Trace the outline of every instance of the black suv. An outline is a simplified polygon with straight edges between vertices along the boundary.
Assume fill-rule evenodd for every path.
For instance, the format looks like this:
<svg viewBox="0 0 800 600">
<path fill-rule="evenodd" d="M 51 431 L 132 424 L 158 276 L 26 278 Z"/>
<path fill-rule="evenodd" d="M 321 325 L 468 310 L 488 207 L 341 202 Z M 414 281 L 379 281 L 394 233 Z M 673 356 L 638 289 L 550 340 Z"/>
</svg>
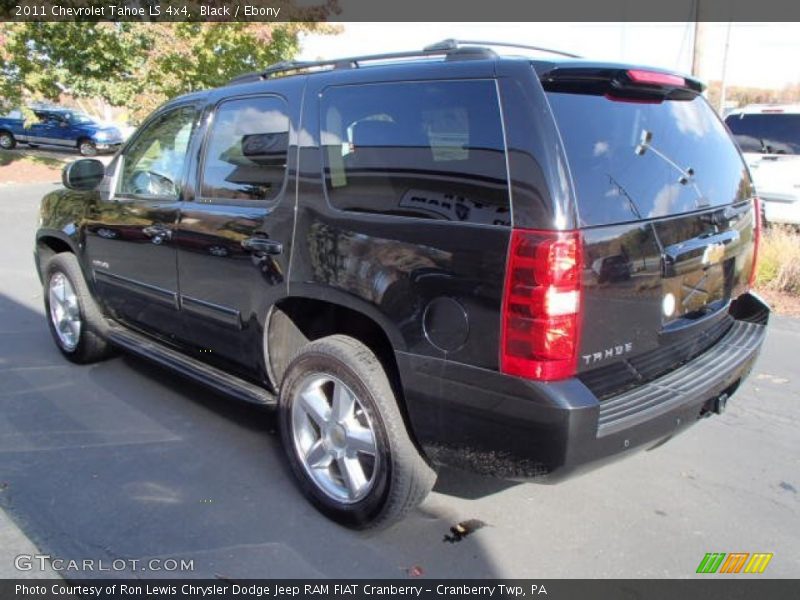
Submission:
<svg viewBox="0 0 800 600">
<path fill-rule="evenodd" d="M 751 368 L 763 342 L 770 309 L 751 292 L 760 229 L 751 180 L 737 147 L 693 79 L 653 69 L 587 61 L 552 51 L 552 61 L 500 56 L 487 46 L 449 40 L 421 51 L 311 63 L 284 63 L 235 80 L 223 88 L 181 96 L 154 112 L 107 167 L 87 158 L 65 168 L 63 188 L 44 197 L 35 249 L 50 327 L 59 350 L 74 363 L 99 360 L 114 347 L 137 353 L 229 395 L 277 408 L 284 448 L 303 493 L 324 513 L 351 527 L 387 525 L 421 502 L 434 484 L 436 465 L 452 465 L 511 479 L 551 482 L 619 455 L 659 445 L 703 416 L 720 411 Z"/>
</svg>

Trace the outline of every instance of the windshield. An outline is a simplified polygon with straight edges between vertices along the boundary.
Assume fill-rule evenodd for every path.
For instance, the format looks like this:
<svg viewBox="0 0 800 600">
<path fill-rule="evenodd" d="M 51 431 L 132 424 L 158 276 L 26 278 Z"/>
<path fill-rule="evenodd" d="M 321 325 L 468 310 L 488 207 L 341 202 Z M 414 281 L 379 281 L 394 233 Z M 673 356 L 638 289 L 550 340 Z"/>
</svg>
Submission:
<svg viewBox="0 0 800 600">
<path fill-rule="evenodd" d="M 688 100 L 634 101 L 609 98 L 605 96 L 576 93 L 547 92 L 564 143 L 575 187 L 581 226 L 602 225 L 662 217 L 727 204 L 750 197 L 750 183 L 745 166 L 727 130 L 704 99 L 698 96 Z"/>
<path fill-rule="evenodd" d="M 743 114 L 728 116 L 726 123 L 732 131 L 743 152 L 773 154 L 784 154 L 795 155 L 800 154 L 800 114 L 776 114 L 763 113 L 759 114 Z"/>
</svg>

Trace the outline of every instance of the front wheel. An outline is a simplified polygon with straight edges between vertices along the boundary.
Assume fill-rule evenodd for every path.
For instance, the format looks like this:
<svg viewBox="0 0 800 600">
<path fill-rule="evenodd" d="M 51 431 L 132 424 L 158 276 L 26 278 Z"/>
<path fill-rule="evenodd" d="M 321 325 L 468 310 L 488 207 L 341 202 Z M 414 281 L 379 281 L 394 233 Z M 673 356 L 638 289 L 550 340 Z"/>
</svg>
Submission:
<svg viewBox="0 0 800 600">
<path fill-rule="evenodd" d="M 97 149 L 95 144 L 90 140 L 84 139 L 79 142 L 78 147 L 79 153 L 83 156 L 87 156 L 92 157 L 97 155 Z"/>
<path fill-rule="evenodd" d="M 16 145 L 16 140 L 10 132 L 6 131 L 2 131 L 0 134 L 0 148 L 7 150 L 13 149 Z"/>
<path fill-rule="evenodd" d="M 302 491 L 321 512 L 340 523 L 353 528 L 386 527 L 399 520 L 425 498 L 435 482 L 435 474 L 419 453 L 409 436 L 394 393 L 382 364 L 372 351 L 359 341 L 343 335 L 335 335 L 308 343 L 288 366 L 280 391 L 280 425 L 284 448 Z"/>
<path fill-rule="evenodd" d="M 110 355 L 112 351 L 103 334 L 104 319 L 88 289 L 76 257 L 70 253 L 61 253 L 54 256 L 45 266 L 45 278 L 44 299 L 49 328 L 56 344 L 63 355 L 72 362 L 84 364 L 98 361 Z"/>
</svg>

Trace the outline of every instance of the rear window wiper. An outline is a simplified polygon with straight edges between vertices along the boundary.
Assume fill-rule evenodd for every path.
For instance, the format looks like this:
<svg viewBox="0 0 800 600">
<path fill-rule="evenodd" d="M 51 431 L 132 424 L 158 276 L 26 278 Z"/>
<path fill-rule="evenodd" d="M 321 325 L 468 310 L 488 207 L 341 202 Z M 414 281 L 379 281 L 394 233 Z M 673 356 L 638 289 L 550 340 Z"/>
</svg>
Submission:
<svg viewBox="0 0 800 600">
<path fill-rule="evenodd" d="M 687 184 L 692 178 L 694 174 L 693 168 L 689 167 L 685 170 L 667 156 L 652 145 L 652 141 L 653 135 L 651 131 L 643 129 L 640 138 L 640 143 L 634 149 L 635 154 L 639 156 L 643 155 L 649 150 L 667 163 L 680 173 L 679 182 L 683 185 Z"/>
<path fill-rule="evenodd" d="M 635 154 L 642 157 L 648 150 L 671 166 L 680 174 L 678 181 L 681 185 L 691 184 L 697 196 L 696 204 L 698 208 L 709 204 L 694 181 L 695 170 L 691 167 L 683 168 L 665 154 L 652 145 L 653 132 L 643 129 L 640 138 L 640 142 L 634 149 Z"/>
</svg>

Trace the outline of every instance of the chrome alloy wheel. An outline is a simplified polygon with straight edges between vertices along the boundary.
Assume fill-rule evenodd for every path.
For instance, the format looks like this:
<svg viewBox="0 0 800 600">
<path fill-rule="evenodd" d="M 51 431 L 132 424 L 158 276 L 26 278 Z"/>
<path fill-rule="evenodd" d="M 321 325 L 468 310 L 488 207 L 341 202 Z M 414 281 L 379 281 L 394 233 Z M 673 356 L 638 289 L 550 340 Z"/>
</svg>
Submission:
<svg viewBox="0 0 800 600">
<path fill-rule="evenodd" d="M 50 279 L 48 292 L 51 321 L 63 348 L 71 353 L 77 347 L 80 337 L 82 323 L 77 296 L 68 278 L 62 272 L 56 272 Z"/>
<path fill-rule="evenodd" d="M 301 464 L 317 486 L 329 497 L 340 503 L 353 504 L 367 496 L 373 487 L 380 467 L 380 460 L 374 427 L 363 405 L 352 391 L 339 379 L 329 374 L 315 373 L 306 378 L 299 387 L 299 392 L 292 403 L 291 416 L 293 443 Z"/>
</svg>

